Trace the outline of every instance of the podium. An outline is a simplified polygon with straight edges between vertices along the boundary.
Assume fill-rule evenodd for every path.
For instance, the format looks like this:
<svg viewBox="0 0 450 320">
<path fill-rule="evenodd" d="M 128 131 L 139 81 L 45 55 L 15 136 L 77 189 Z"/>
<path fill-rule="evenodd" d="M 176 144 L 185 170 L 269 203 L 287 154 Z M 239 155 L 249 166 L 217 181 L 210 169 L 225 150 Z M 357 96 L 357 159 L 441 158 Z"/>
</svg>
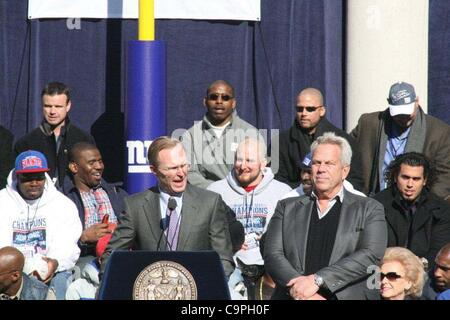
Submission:
<svg viewBox="0 0 450 320">
<path fill-rule="evenodd" d="M 226 278 L 219 256 L 215 251 L 127 251 L 117 250 L 112 253 L 107 263 L 99 289 L 98 300 L 187 300 L 191 299 L 206 300 L 229 300 L 230 296 Z"/>
</svg>

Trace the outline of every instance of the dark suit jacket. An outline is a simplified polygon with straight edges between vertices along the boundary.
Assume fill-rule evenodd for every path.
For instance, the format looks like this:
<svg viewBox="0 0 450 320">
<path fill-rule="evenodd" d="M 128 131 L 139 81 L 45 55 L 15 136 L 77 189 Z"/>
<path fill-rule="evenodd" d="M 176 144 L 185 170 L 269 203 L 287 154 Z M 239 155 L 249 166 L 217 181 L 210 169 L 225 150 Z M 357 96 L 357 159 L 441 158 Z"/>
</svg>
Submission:
<svg viewBox="0 0 450 320">
<path fill-rule="evenodd" d="M 91 135 L 72 124 L 68 118 L 66 118 L 66 124 L 61 131 L 61 144 L 57 154 L 55 136 L 45 121 L 43 121 L 41 125 L 22 137 L 15 143 L 14 150 L 16 156 L 22 152 L 29 150 L 34 150 L 39 151 L 45 155 L 50 170 L 49 175 L 53 178 L 55 177 L 56 169 L 58 170 L 58 177 L 57 186 L 62 186 L 68 165 L 68 153 L 75 144 L 79 142 L 88 142 L 95 145 L 95 141 Z"/>
<path fill-rule="evenodd" d="M 218 194 L 188 184 L 183 196 L 179 237 L 177 251 L 192 251 L 213 250 L 217 252 L 221 260 L 226 275 L 229 276 L 234 270 L 232 247 L 227 219 L 227 213 L 229 209 Z M 125 198 L 125 210 L 102 258 L 101 272 L 103 272 L 108 258 L 113 250 L 124 250 L 134 247 L 133 249 L 155 251 L 166 249 L 165 238 L 162 234 L 158 187 L 154 187 L 146 191 Z"/>
<path fill-rule="evenodd" d="M 410 223 L 406 213 L 401 204 L 401 196 L 396 188 L 389 188 L 377 194 L 374 198 L 384 205 L 388 231 L 388 246 L 391 247 L 397 246 L 406 247 L 419 257 L 424 257 L 428 260 L 430 269 L 434 268 L 434 260 L 439 250 L 445 245 L 450 242 L 450 204 L 424 189 L 416 203 L 416 208 L 411 233 L 409 236 L 409 227 Z M 408 245 L 408 238 L 411 239 Z"/>
<path fill-rule="evenodd" d="M 380 173 L 386 149 L 387 135 L 392 119 L 388 109 L 383 112 L 378 112 L 363 114 L 358 121 L 358 125 L 354 128 L 350 134 L 356 139 L 357 145 L 361 152 L 362 177 L 364 180 L 364 187 L 362 191 L 367 194 L 372 190 L 379 191 L 379 185 Z M 419 109 L 419 113 L 423 117 L 425 125 L 425 130 L 412 126 L 410 134 L 413 138 L 408 140 L 405 150 L 405 152 L 416 151 L 425 155 L 434 162 L 437 173 L 437 178 L 431 190 L 440 197 L 445 198 L 450 196 L 450 126 L 438 119 L 424 113 L 422 109 Z M 423 148 L 418 148 L 414 147 L 418 140 L 423 140 Z"/>
<path fill-rule="evenodd" d="M 298 187 L 300 183 L 300 169 L 299 164 L 310 151 L 310 141 L 306 139 L 299 126 L 297 120 L 295 120 L 291 128 L 280 133 L 279 140 L 279 168 L 275 175 L 276 179 L 287 184 L 292 188 Z M 362 190 L 363 184 L 360 155 L 354 138 L 342 130 L 336 127 L 325 118 L 322 118 L 317 126 L 314 138 L 321 136 L 326 132 L 333 132 L 338 136 L 345 138 L 350 143 L 352 150 L 351 169 L 347 179 L 352 183 L 355 189 Z M 275 155 L 271 156 L 273 166 Z"/>
<path fill-rule="evenodd" d="M 382 257 L 386 248 L 387 240 L 386 224 L 382 204 L 372 199 L 362 197 L 344 190 L 344 197 L 335 242 L 330 259 L 329 266 L 322 269 L 316 273 L 323 278 L 328 289 L 340 299 L 365 299 L 364 290 L 366 288 L 367 268 L 373 265 L 377 265 Z M 277 287 L 273 299 L 290 299 L 286 285 L 291 279 L 304 274 L 308 232 L 311 215 L 318 212 L 312 212 L 314 200 L 307 196 L 293 198 L 289 198 L 279 202 L 274 215 L 270 221 L 266 236 L 264 255 L 265 267 L 276 283 Z"/>
</svg>

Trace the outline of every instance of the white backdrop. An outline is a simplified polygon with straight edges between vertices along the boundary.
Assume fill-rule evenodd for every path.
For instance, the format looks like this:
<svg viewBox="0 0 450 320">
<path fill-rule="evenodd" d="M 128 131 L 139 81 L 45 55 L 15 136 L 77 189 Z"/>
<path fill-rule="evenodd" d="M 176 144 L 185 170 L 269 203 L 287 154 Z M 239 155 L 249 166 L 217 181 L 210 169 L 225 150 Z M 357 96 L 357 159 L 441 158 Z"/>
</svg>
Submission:
<svg viewBox="0 0 450 320">
<path fill-rule="evenodd" d="M 155 18 L 160 19 L 192 19 L 215 20 L 240 20 L 259 21 L 261 16 L 260 13 L 260 0 L 155 0 Z M 28 5 L 28 19 L 51 18 L 113 18 L 138 19 L 138 8 L 139 0 L 29 0 Z"/>
</svg>

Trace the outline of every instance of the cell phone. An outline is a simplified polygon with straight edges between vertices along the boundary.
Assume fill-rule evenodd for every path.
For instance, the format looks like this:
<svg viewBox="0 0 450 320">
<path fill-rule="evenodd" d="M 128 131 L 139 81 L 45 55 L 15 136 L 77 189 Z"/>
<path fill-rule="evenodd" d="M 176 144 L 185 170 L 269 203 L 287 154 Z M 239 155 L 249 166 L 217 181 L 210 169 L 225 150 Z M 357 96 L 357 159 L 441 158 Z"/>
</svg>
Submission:
<svg viewBox="0 0 450 320">
<path fill-rule="evenodd" d="M 109 222 L 109 214 L 105 214 L 102 219 L 102 223 L 104 224 L 104 223 L 108 224 Z"/>
</svg>

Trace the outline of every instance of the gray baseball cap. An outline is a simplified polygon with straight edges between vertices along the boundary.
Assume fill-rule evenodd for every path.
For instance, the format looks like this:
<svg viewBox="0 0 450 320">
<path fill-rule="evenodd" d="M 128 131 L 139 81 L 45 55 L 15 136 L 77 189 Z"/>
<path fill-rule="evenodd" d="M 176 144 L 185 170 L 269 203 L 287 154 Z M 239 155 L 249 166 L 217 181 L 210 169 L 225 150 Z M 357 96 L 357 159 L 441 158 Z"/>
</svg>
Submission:
<svg viewBox="0 0 450 320">
<path fill-rule="evenodd" d="M 399 114 L 411 115 L 414 111 L 416 96 L 414 88 L 412 85 L 405 82 L 399 82 L 392 85 L 389 92 L 389 98 L 387 99 L 389 104 L 390 115 L 392 116 L 401 115 Z"/>
</svg>

